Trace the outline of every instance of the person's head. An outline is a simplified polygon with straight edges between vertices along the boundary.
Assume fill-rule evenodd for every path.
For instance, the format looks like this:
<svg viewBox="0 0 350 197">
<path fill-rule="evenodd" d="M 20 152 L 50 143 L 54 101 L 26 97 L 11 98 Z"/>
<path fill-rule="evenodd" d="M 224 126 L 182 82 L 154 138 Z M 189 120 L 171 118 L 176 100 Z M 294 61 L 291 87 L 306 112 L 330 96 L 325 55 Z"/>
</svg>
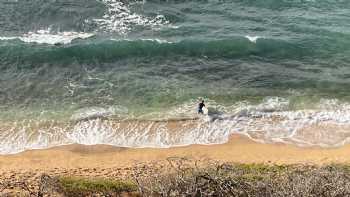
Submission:
<svg viewBox="0 0 350 197">
<path fill-rule="evenodd" d="M 204 99 L 201 99 L 201 103 L 204 103 Z"/>
</svg>

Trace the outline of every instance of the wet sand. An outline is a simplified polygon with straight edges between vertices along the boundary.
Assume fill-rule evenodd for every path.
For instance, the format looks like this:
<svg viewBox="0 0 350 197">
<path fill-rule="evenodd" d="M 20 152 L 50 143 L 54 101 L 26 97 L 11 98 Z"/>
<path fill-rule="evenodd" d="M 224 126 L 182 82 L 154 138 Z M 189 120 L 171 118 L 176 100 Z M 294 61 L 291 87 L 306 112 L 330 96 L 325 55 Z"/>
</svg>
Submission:
<svg viewBox="0 0 350 197">
<path fill-rule="evenodd" d="M 192 145 L 184 147 L 178 147 L 162 149 L 146 148 L 135 149 L 129 148 L 119 148 L 106 145 L 96 145 L 92 146 L 78 145 L 70 145 L 41 150 L 32 150 L 13 155 L 6 155 L 0 156 L 0 172 L 24 170 L 29 171 L 33 170 L 48 171 L 56 169 L 100 168 L 98 169 L 133 166 L 138 163 L 143 163 L 164 160 L 170 157 L 185 157 L 193 159 L 206 159 L 217 160 L 224 162 L 257 163 L 286 164 L 311 164 L 350 163 L 350 144 L 342 147 L 327 149 L 318 147 L 306 148 L 283 144 L 263 144 L 255 142 L 243 136 L 236 135 L 232 135 L 229 141 L 225 144 L 211 145 Z"/>
</svg>

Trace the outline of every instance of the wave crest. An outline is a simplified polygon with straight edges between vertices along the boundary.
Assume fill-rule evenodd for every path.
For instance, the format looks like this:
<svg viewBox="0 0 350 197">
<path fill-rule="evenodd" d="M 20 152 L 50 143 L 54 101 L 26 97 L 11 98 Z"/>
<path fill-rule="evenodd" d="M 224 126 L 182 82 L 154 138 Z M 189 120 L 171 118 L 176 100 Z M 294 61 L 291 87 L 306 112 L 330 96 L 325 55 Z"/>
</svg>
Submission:
<svg viewBox="0 0 350 197">
<path fill-rule="evenodd" d="M 207 41 L 203 40 L 186 40 L 175 42 L 153 39 L 123 40 L 108 40 L 88 42 L 81 42 L 63 47 L 49 47 L 35 46 L 17 43 L 18 44 L 9 44 L 3 43 L 0 47 L 0 53 L 8 54 L 6 57 L 7 62 L 18 61 L 20 56 L 20 61 L 30 62 L 30 61 L 46 63 L 53 62 L 62 61 L 66 62 L 70 60 L 74 61 L 78 60 L 81 62 L 89 62 L 98 60 L 101 62 L 108 62 L 128 58 L 147 57 L 158 58 L 178 56 L 209 58 L 240 58 L 253 56 L 260 57 L 281 59 L 310 57 L 314 52 L 295 43 L 290 43 L 282 40 L 264 39 L 259 39 L 254 43 L 243 37 L 237 37 L 231 39 Z"/>
<path fill-rule="evenodd" d="M 68 44 L 72 42 L 73 40 L 78 39 L 86 39 L 94 36 L 95 35 L 91 33 L 77 32 L 55 32 L 57 33 L 52 32 L 50 28 L 46 30 L 39 30 L 35 32 L 29 32 L 25 34 L 22 36 L 4 37 L 0 37 L 0 40 L 13 40 L 18 39 L 24 42 L 28 43 L 49 44 L 53 45 L 64 44 Z"/>
</svg>

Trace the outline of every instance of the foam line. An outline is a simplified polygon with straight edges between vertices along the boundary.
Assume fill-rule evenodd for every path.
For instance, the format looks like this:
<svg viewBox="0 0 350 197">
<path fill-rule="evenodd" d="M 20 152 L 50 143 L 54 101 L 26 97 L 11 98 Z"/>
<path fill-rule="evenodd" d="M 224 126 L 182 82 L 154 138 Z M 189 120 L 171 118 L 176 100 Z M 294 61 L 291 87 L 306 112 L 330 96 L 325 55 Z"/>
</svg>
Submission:
<svg viewBox="0 0 350 197">
<path fill-rule="evenodd" d="M 122 147 L 144 148 L 142 147 L 164 148 L 197 144 L 218 144 L 228 142 L 230 134 L 239 134 L 247 136 L 251 139 L 263 143 L 285 143 L 303 146 L 337 147 L 348 143 L 350 138 L 350 108 L 348 104 L 326 100 L 320 101 L 320 108 L 299 110 L 289 110 L 289 100 L 281 98 L 274 97 L 265 99 L 262 103 L 255 105 L 239 103 L 233 106 L 222 106 L 214 101 L 207 99 L 207 105 L 220 110 L 225 113 L 212 113 L 209 117 L 197 115 L 193 107 L 196 104 L 194 100 L 164 112 L 154 113 L 137 118 L 117 119 L 112 117 L 121 117 L 119 113 L 124 113 L 124 116 L 128 116 L 127 109 L 120 106 L 116 106 L 108 108 L 95 107 L 82 109 L 73 114 L 71 122 L 61 122 L 45 120 L 26 120 L 19 122 L 13 122 L 1 123 L 0 130 L 0 154 L 8 154 L 21 152 L 30 149 L 38 149 L 61 145 L 77 143 L 89 145 L 100 144 L 105 144 Z M 177 119 L 188 113 L 188 118 Z"/>
<path fill-rule="evenodd" d="M 68 44 L 72 42 L 73 40 L 78 39 L 86 39 L 91 37 L 95 35 L 91 33 L 77 32 L 65 32 L 51 33 L 50 29 L 46 30 L 39 30 L 36 32 L 29 32 L 21 36 L 5 37 L 0 37 L 0 40 L 11 40 L 18 39 L 24 42 L 30 43 L 47 44 L 55 45 L 56 44 Z"/>
</svg>

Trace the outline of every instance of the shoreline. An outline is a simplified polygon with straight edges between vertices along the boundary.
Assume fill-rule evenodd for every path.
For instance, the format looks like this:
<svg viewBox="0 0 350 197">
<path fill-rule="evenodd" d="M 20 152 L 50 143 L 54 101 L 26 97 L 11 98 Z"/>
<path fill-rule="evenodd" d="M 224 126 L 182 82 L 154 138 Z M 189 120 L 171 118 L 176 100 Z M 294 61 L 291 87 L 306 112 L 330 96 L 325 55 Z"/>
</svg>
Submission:
<svg viewBox="0 0 350 197">
<path fill-rule="evenodd" d="M 159 149 L 155 148 L 123 148 L 106 145 L 82 145 L 74 144 L 38 150 L 29 150 L 21 153 L 10 155 L 0 155 L 0 171 L 4 172 L 9 171 L 23 170 L 27 171 L 34 170 L 70 169 L 83 168 L 102 168 L 123 167 L 132 166 L 139 163 L 146 163 L 165 160 L 170 157 L 182 157 L 203 160 L 216 160 L 222 162 L 245 163 L 289 164 L 309 164 L 320 165 L 334 163 L 350 163 L 350 159 L 347 154 L 350 153 L 350 144 L 337 148 L 308 147 L 304 148 L 293 145 L 285 144 L 264 144 L 255 142 L 244 136 L 240 135 L 232 135 L 227 143 L 223 144 L 209 145 L 192 145 L 181 147 L 163 148 Z"/>
</svg>

